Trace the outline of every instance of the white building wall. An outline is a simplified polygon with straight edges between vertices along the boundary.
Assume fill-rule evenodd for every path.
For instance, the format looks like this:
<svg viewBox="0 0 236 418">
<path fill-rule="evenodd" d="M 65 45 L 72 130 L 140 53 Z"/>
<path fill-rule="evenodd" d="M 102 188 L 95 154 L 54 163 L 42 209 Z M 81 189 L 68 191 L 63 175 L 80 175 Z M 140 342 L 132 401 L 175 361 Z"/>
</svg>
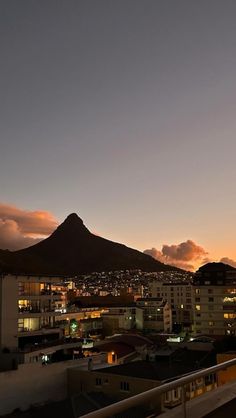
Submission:
<svg viewBox="0 0 236 418">
<path fill-rule="evenodd" d="M 39 363 L 31 363 L 20 365 L 18 370 L 9 371 L 0 373 L 0 415 L 10 414 L 16 407 L 24 410 L 28 409 L 31 405 L 42 403 L 49 401 L 57 401 L 65 399 L 67 396 L 67 369 L 70 367 L 77 367 L 79 366 L 86 370 L 88 361 L 87 359 L 80 359 L 56 363 L 45 366 Z"/>
</svg>

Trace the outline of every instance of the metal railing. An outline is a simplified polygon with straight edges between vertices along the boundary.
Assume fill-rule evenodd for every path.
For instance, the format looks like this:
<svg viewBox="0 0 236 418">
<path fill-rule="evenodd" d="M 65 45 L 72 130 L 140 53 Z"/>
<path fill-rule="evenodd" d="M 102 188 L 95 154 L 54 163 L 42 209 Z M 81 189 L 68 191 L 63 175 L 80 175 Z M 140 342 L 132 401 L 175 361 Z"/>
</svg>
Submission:
<svg viewBox="0 0 236 418">
<path fill-rule="evenodd" d="M 85 415 L 81 416 L 81 418 L 110 418 L 114 415 L 128 410 L 129 409 L 138 405 L 145 404 L 156 398 L 160 395 L 177 388 L 182 388 L 182 398 L 183 418 L 186 418 L 186 385 L 198 379 L 221 370 L 225 370 L 231 366 L 236 365 L 236 358 L 220 364 L 192 373 L 188 375 L 175 380 L 164 384 L 150 390 L 143 392 L 131 397 L 110 405 L 106 407 L 96 410 Z"/>
</svg>

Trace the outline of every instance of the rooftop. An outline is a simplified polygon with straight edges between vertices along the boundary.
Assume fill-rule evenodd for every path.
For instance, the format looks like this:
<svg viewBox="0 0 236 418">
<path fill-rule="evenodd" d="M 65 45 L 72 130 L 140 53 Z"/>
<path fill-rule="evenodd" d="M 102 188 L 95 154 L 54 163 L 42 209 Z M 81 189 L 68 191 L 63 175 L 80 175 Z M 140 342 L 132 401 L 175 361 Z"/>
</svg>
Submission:
<svg viewBox="0 0 236 418">
<path fill-rule="evenodd" d="M 175 378 L 182 375 L 187 374 L 200 369 L 206 367 L 216 364 L 214 353 L 208 356 L 207 357 L 205 352 L 185 350 L 181 350 L 181 355 L 171 358 L 158 360 L 154 362 L 148 361 L 138 361 L 110 367 L 109 370 L 106 368 L 99 369 L 99 372 L 110 373 L 118 375 L 128 376 L 159 381 L 163 381 Z"/>
<path fill-rule="evenodd" d="M 135 352 L 134 347 L 124 343 L 112 341 L 113 342 L 108 342 L 100 345 L 94 348 L 100 352 L 114 352 L 117 356 L 118 358 L 123 357 L 134 352 Z"/>
<path fill-rule="evenodd" d="M 129 345 L 129 346 L 136 347 L 145 346 L 143 345 L 151 346 L 153 345 L 153 341 L 151 340 L 150 339 L 138 334 L 119 334 L 121 335 L 117 335 L 110 337 L 107 338 L 107 341 L 112 342 L 110 341 L 117 342 L 122 342 Z"/>
</svg>

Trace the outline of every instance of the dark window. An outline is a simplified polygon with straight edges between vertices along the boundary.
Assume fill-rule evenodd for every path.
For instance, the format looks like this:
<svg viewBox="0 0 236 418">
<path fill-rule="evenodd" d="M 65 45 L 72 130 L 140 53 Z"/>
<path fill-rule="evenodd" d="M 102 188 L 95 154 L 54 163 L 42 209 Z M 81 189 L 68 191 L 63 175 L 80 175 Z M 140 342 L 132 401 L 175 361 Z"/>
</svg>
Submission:
<svg viewBox="0 0 236 418">
<path fill-rule="evenodd" d="M 96 378 L 96 386 L 101 386 L 102 385 L 102 381 L 101 378 Z"/>
<path fill-rule="evenodd" d="M 120 381 L 120 390 L 125 391 L 129 391 L 129 383 L 127 382 L 122 381 L 121 383 Z"/>
</svg>

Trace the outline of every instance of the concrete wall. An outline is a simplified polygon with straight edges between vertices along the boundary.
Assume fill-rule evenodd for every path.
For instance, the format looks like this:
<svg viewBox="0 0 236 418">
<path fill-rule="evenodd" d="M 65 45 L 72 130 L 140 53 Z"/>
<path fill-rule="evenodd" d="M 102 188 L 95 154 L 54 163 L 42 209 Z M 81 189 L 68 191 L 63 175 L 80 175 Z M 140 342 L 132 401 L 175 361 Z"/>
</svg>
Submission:
<svg viewBox="0 0 236 418">
<path fill-rule="evenodd" d="M 10 275 L 6 275 L 0 279 L 0 297 L 1 301 L 0 322 L 0 347 L 2 348 L 6 347 L 12 349 L 16 348 L 18 345 L 18 340 L 17 336 L 18 330 L 18 283 L 15 277 Z"/>
<path fill-rule="evenodd" d="M 130 397 L 158 386 L 160 385 L 160 382 L 148 379 L 138 378 L 128 376 L 116 375 L 109 372 L 109 366 L 107 369 L 107 373 L 102 373 L 97 370 L 91 371 L 79 370 L 75 368 L 68 370 L 68 387 L 69 395 L 75 395 L 81 392 L 93 392 L 95 391 L 102 392 L 111 397 L 120 400 Z M 153 405 L 148 405 L 152 408 L 155 404 L 155 411 L 161 411 L 161 401 L 160 397 L 156 397 L 151 403 Z M 121 382 L 127 382 L 129 385 L 129 390 L 127 391 L 121 390 Z M 97 379 L 100 379 L 101 385 L 96 384 L 98 383 Z"/>
<path fill-rule="evenodd" d="M 67 394 L 67 385 L 66 370 L 70 367 L 81 365 L 85 366 L 85 360 L 74 360 L 70 361 L 56 363 L 45 366 L 39 363 L 20 364 L 18 370 L 14 370 L 0 373 L 0 415 L 11 413 L 14 409 L 19 408 L 23 410 L 27 409 L 32 405 L 45 402 L 49 400 L 57 401 L 66 398 Z"/>
<path fill-rule="evenodd" d="M 235 381 L 236 379 L 236 364 L 235 366 L 227 367 L 229 368 L 219 371 L 217 374 L 218 385 L 220 386 L 231 381 Z M 236 352 L 231 352 L 227 353 L 217 354 L 217 364 L 219 364 L 235 358 L 236 358 Z"/>
</svg>

